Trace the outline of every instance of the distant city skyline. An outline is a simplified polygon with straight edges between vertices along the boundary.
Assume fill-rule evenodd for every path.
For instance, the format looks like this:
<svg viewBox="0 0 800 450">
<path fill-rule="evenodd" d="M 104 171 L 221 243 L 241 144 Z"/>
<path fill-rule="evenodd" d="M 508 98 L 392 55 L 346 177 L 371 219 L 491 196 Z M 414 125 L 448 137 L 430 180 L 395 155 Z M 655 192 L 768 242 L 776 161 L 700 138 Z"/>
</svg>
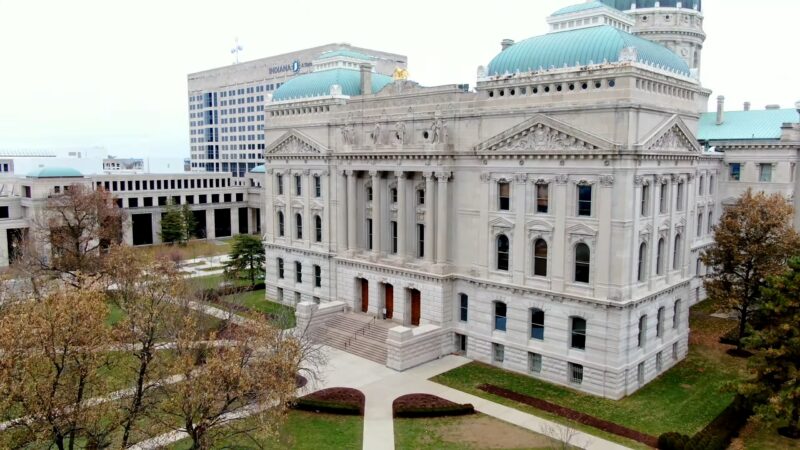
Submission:
<svg viewBox="0 0 800 450">
<path fill-rule="evenodd" d="M 187 74 L 230 64 L 237 56 L 231 53 L 236 37 L 243 49 L 238 56 L 242 62 L 333 42 L 344 42 L 408 55 L 410 78 L 424 85 L 467 83 L 474 87 L 477 67 L 488 63 L 500 50 L 500 41 L 505 38 L 520 40 L 547 32 L 544 18 L 557 9 L 582 0 L 510 1 L 501 8 L 472 8 L 453 2 L 424 2 L 413 0 L 379 11 L 363 0 L 345 0 L 334 10 L 319 1 L 273 4 L 254 1 L 231 1 L 222 6 L 209 1 L 159 3 L 148 0 L 129 5 L 91 0 L 75 2 L 18 2 L 0 0 L 0 39 L 4 64 L 0 79 L 6 91 L 0 113 L 0 148 L 105 147 L 109 153 L 121 157 L 188 157 Z M 712 104 L 718 94 L 726 97 L 726 110 L 738 110 L 749 100 L 755 110 L 774 103 L 790 109 L 800 97 L 795 85 L 800 66 L 781 43 L 794 41 L 794 21 L 800 6 L 792 0 L 770 0 L 755 9 L 752 2 L 741 0 L 706 0 L 703 4 L 707 37 L 703 52 L 702 84 L 713 91 Z"/>
</svg>

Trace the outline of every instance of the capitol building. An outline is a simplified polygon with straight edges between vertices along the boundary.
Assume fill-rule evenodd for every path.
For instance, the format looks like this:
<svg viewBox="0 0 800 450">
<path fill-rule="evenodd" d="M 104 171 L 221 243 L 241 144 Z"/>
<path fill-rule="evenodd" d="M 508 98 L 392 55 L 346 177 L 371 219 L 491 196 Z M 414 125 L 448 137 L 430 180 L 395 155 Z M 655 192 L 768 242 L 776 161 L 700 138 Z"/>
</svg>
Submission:
<svg viewBox="0 0 800 450">
<path fill-rule="evenodd" d="M 297 306 L 300 322 L 331 343 L 343 315 L 362 314 L 386 328 L 385 351 L 369 354 L 398 371 L 453 353 L 613 399 L 631 394 L 685 357 L 688 349 L 689 307 L 703 297 L 701 252 L 713 242 L 712 228 L 725 206 L 748 187 L 794 195 L 800 134 L 797 111 L 774 109 L 726 113 L 720 96 L 718 112 L 705 113 L 711 90 L 699 84 L 704 33 L 701 1 L 603 0 L 568 6 L 547 17 L 551 32 L 518 42 L 504 40 L 497 55 L 479 70 L 474 92 L 457 85 L 423 87 L 399 74 L 393 78 L 374 71 L 373 57 L 352 51 L 321 55 L 308 73 L 282 83 L 265 106 L 264 242 L 267 256 L 267 297 Z"/>
<path fill-rule="evenodd" d="M 705 36 L 701 0 L 601 0 L 565 7 L 548 16 L 549 33 L 515 42 L 505 38 L 491 61 L 477 61 L 477 85 L 422 86 L 407 78 L 406 57 L 339 43 L 189 75 L 192 171 L 180 174 L 111 173 L 86 176 L 74 168 L 43 167 L 24 176 L 13 175 L 13 161 L 0 154 L 0 267 L 13 262 L 23 240 L 50 198 L 76 183 L 110 191 L 129 216 L 123 238 L 131 246 L 160 243 L 161 218 L 169 204 L 187 205 L 198 223 L 198 237 L 211 239 L 245 233 L 262 235 L 267 258 L 266 298 L 297 307 L 298 326 L 320 341 L 401 371 L 452 353 L 615 400 L 636 391 L 683 359 L 688 351 L 689 307 L 704 298 L 700 254 L 713 243 L 713 228 L 727 206 L 747 189 L 785 194 L 799 212 L 800 109 L 731 107 L 699 82 Z"/>
</svg>

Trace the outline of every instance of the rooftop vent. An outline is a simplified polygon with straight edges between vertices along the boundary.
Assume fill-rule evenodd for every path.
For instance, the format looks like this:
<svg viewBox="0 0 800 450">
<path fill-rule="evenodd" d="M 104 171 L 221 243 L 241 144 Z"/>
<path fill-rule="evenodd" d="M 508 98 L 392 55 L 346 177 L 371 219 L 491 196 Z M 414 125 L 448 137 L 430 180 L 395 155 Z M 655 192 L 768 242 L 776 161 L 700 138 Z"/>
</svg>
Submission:
<svg viewBox="0 0 800 450">
<path fill-rule="evenodd" d="M 510 47 L 514 45 L 515 41 L 507 38 L 508 39 L 503 39 L 501 42 L 501 51 L 504 51 Z"/>
<path fill-rule="evenodd" d="M 775 110 L 780 109 L 780 105 L 778 104 L 768 104 L 770 105 L 766 105 L 765 109 L 768 110 Z"/>
</svg>

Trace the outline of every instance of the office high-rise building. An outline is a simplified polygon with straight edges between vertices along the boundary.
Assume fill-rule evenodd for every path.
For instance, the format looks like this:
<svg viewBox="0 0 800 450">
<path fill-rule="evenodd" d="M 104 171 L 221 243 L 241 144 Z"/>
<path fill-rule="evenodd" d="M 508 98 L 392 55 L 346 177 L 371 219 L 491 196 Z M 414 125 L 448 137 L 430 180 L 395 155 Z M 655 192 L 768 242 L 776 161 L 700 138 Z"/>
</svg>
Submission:
<svg viewBox="0 0 800 450">
<path fill-rule="evenodd" d="M 248 170 L 263 163 L 265 114 L 264 107 L 271 97 L 271 93 L 291 78 L 312 71 L 312 60 L 327 52 L 348 51 L 370 56 L 376 73 L 391 75 L 396 68 L 406 68 L 407 60 L 406 56 L 335 43 L 194 73 L 188 75 L 188 92 L 190 132 L 191 170 L 207 172 L 229 172 L 235 177 L 243 177 Z"/>
</svg>

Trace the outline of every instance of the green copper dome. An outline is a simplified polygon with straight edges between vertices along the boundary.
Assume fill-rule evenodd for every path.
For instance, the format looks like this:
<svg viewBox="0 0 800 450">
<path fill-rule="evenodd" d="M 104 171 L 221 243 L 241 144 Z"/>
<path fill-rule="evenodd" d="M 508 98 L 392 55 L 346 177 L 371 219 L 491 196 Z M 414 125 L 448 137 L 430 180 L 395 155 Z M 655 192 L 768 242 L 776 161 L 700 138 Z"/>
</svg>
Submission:
<svg viewBox="0 0 800 450">
<path fill-rule="evenodd" d="M 328 59 L 336 57 L 343 57 L 368 61 L 374 60 L 376 58 L 362 53 L 349 50 L 337 50 L 335 51 L 330 51 L 323 53 L 316 58 L 318 60 Z"/>
<path fill-rule="evenodd" d="M 602 8 L 606 8 L 608 6 L 596 0 L 589 2 L 576 4 L 565 7 L 558 10 L 551 15 L 553 16 L 557 16 L 574 13 L 591 10 Z"/>
<path fill-rule="evenodd" d="M 608 25 L 563 31 L 530 38 L 515 44 L 498 54 L 489 64 L 487 72 L 489 76 L 497 76 L 509 73 L 543 70 L 554 68 L 573 67 L 606 62 L 618 62 L 621 50 L 631 47 L 636 48 L 638 62 L 656 67 L 686 76 L 690 75 L 689 67 L 683 59 L 662 45 L 640 38 Z"/>
<path fill-rule="evenodd" d="M 681 8 L 688 9 L 702 10 L 702 0 L 600 0 L 607 5 L 622 11 L 626 11 L 632 9 L 632 7 L 635 3 L 637 9 L 642 8 L 651 8 L 658 2 L 660 7 L 676 8 L 679 2 L 681 4 Z"/>
<path fill-rule="evenodd" d="M 326 96 L 330 94 L 330 86 L 335 85 L 341 85 L 343 95 L 354 96 L 361 95 L 360 80 L 360 70 L 337 68 L 307 74 L 296 77 L 282 84 L 273 95 L 273 101 L 280 101 L 312 97 Z M 376 93 L 393 81 L 391 77 L 376 73 L 372 73 L 372 92 Z"/>
<path fill-rule="evenodd" d="M 29 178 L 68 178 L 83 177 L 82 173 L 73 168 L 63 167 L 45 167 L 32 171 L 26 175 Z"/>
<path fill-rule="evenodd" d="M 250 170 L 251 173 L 265 173 L 265 165 L 259 165 Z"/>
</svg>

